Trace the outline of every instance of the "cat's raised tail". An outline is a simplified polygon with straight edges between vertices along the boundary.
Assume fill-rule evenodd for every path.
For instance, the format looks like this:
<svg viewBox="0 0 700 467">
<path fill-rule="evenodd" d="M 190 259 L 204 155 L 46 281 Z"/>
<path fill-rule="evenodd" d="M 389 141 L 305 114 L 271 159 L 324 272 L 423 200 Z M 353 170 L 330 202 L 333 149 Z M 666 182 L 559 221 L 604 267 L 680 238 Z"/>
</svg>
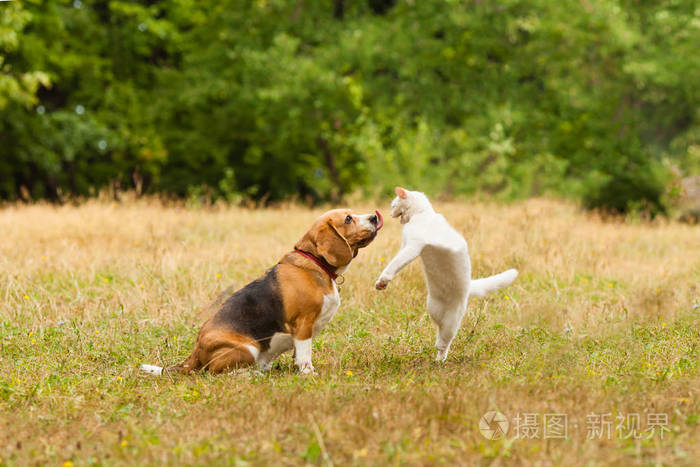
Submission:
<svg viewBox="0 0 700 467">
<path fill-rule="evenodd" d="M 519 272 L 515 269 L 510 269 L 498 274 L 484 278 L 475 279 L 471 280 L 469 290 L 469 295 L 475 297 L 483 297 L 489 293 L 495 291 L 512 283 L 516 278 Z"/>
</svg>

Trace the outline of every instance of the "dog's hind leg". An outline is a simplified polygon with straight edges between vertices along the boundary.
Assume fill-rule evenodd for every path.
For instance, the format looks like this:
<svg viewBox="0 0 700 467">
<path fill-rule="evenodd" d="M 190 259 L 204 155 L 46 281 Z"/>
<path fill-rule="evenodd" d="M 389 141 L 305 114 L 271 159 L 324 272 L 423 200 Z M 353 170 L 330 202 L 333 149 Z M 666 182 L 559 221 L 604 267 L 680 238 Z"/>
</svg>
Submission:
<svg viewBox="0 0 700 467">
<path fill-rule="evenodd" d="M 251 345 L 241 345 L 234 343 L 235 344 L 220 347 L 210 354 L 210 358 L 205 366 L 208 371 L 212 373 L 218 373 L 225 372 L 253 364 L 256 360 L 256 357 L 259 353 L 258 349 Z"/>
<path fill-rule="evenodd" d="M 169 368 L 167 370 L 187 374 L 198 371 L 208 371 L 212 373 L 219 373 L 233 370 L 256 362 L 260 353 L 259 344 L 252 339 L 227 329 L 212 328 L 206 325 L 199 334 L 192 354 L 180 364 Z"/>
<path fill-rule="evenodd" d="M 294 347 L 293 339 L 291 334 L 283 333 L 275 333 L 271 339 L 269 348 L 264 352 L 259 355 L 257 362 L 261 370 L 266 371 L 270 370 L 274 361 L 278 356 Z"/>
<path fill-rule="evenodd" d="M 199 336 L 194 353 L 199 349 L 197 359 L 202 369 L 214 373 L 219 373 L 229 371 L 255 363 L 260 353 L 259 343 L 248 337 L 226 329 L 215 329 L 206 331 Z"/>
</svg>

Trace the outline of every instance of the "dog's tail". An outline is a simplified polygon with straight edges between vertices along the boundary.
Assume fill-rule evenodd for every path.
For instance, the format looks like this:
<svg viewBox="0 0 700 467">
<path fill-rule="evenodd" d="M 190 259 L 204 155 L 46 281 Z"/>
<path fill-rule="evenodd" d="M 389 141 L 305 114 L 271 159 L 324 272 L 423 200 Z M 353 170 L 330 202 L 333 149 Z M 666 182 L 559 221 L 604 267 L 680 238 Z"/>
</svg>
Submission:
<svg viewBox="0 0 700 467">
<path fill-rule="evenodd" d="M 518 271 L 515 269 L 510 269 L 504 272 L 484 278 L 471 280 L 469 290 L 469 295 L 476 297 L 483 297 L 489 293 L 511 284 L 518 275 Z"/>
<path fill-rule="evenodd" d="M 162 375 L 163 371 L 163 367 L 153 365 L 143 364 L 140 367 L 141 371 L 145 373 L 153 375 L 158 376 Z"/>
<path fill-rule="evenodd" d="M 188 366 L 183 366 L 187 361 L 182 364 L 173 366 L 166 368 L 154 365 L 144 364 L 140 365 L 140 370 L 145 373 L 152 375 L 158 376 L 162 375 L 164 371 L 177 371 L 183 373 L 189 372 L 182 369 Z M 217 309 L 232 295 L 235 290 L 235 286 L 231 285 L 226 289 L 202 310 L 203 313 L 207 312 L 211 313 Z M 192 365 L 192 368 L 196 367 L 198 365 Z M 188 360 L 193 359 L 192 355 Z"/>
<path fill-rule="evenodd" d="M 150 375 L 159 376 L 170 373 L 175 373 L 188 374 L 202 367 L 201 366 L 197 367 L 193 366 L 191 369 L 187 363 L 189 359 L 184 362 L 180 364 L 167 367 L 162 367 L 154 365 L 146 364 L 140 365 L 140 370 L 145 373 Z"/>
</svg>

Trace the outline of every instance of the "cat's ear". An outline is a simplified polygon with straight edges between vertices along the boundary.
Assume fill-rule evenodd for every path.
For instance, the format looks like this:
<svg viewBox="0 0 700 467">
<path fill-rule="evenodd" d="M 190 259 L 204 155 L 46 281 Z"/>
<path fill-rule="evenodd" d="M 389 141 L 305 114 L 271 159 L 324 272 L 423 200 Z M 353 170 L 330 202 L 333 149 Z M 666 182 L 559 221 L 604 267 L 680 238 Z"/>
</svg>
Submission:
<svg viewBox="0 0 700 467">
<path fill-rule="evenodd" d="M 407 197 L 407 193 L 405 189 L 401 187 L 396 187 L 395 190 L 396 195 L 400 198 L 402 199 L 406 199 Z"/>
</svg>

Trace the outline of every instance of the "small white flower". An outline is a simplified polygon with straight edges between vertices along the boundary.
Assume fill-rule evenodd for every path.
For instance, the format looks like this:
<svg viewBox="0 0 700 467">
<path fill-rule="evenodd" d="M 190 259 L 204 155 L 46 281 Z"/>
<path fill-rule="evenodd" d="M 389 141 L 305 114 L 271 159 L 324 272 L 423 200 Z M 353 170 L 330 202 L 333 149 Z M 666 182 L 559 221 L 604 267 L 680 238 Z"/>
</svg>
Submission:
<svg viewBox="0 0 700 467">
<path fill-rule="evenodd" d="M 38 114 L 43 115 L 45 112 L 45 107 L 42 105 L 38 105 L 40 106 L 37 106 L 36 110 Z"/>
<path fill-rule="evenodd" d="M 81 115 L 83 115 L 85 112 L 85 107 L 81 105 L 76 105 L 75 110 L 76 114 Z"/>
<path fill-rule="evenodd" d="M 568 325 L 567 324 L 564 328 L 564 332 L 568 334 L 569 333 L 573 331 L 572 327 L 571 327 Z"/>
<path fill-rule="evenodd" d="M 695 303 L 693 307 L 694 310 L 696 310 L 700 309 L 700 303 Z"/>
<path fill-rule="evenodd" d="M 142 32 L 145 32 L 147 30 L 147 26 L 145 22 L 144 24 L 143 22 L 138 25 L 138 30 Z"/>
<path fill-rule="evenodd" d="M 98 148 L 102 151 L 104 151 L 107 147 L 107 142 L 104 140 L 100 140 L 98 143 Z"/>
<path fill-rule="evenodd" d="M 74 0 L 72 4 L 74 8 L 78 9 L 82 8 L 82 1 L 80 0 Z"/>
</svg>

